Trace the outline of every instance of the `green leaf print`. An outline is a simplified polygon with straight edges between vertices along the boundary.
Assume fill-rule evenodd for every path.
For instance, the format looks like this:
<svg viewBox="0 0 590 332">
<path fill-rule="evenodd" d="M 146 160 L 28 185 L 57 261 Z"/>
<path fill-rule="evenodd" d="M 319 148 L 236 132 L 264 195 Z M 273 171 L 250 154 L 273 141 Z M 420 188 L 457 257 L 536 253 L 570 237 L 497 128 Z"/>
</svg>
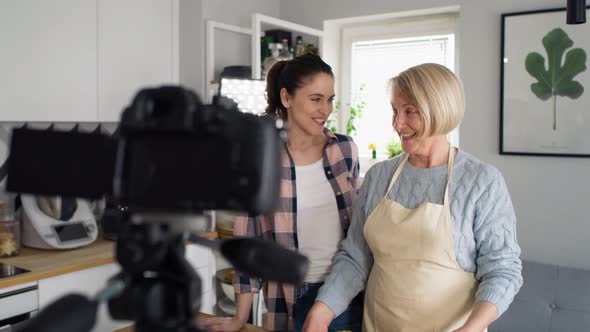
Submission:
<svg viewBox="0 0 590 332">
<path fill-rule="evenodd" d="M 541 41 L 547 53 L 548 67 L 545 66 L 545 58 L 540 54 L 536 52 L 531 52 L 526 56 L 525 63 L 525 67 L 528 73 L 538 81 L 531 85 L 531 90 L 539 99 L 544 100 L 553 99 L 553 130 L 556 130 L 556 96 L 568 97 L 572 99 L 576 99 L 582 95 L 584 91 L 584 87 L 577 81 L 572 80 L 576 75 L 586 70 L 586 53 L 583 49 L 579 48 L 570 49 L 566 54 L 562 66 L 562 58 L 566 50 L 573 46 L 574 42 L 569 37 L 566 32 L 560 28 L 556 28 L 548 33 Z"/>
</svg>

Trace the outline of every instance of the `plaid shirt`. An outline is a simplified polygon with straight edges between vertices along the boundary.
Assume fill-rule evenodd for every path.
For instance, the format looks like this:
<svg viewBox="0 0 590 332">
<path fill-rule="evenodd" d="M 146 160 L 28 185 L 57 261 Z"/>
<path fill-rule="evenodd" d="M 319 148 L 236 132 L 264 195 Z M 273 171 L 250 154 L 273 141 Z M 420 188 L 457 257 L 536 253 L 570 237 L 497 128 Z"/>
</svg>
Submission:
<svg viewBox="0 0 590 332">
<path fill-rule="evenodd" d="M 236 218 L 234 224 L 234 236 L 258 237 L 268 240 L 273 240 L 285 247 L 297 250 L 298 246 L 297 231 L 297 201 L 294 163 L 285 146 L 283 150 L 279 205 L 277 210 L 271 215 L 241 215 Z M 336 199 L 341 225 L 345 235 L 350 224 L 353 203 L 360 185 L 357 147 L 350 137 L 333 133 L 325 128 L 324 133 L 328 139 L 323 155 L 323 165 L 326 176 L 334 192 Z M 251 278 L 247 275 L 237 272 L 234 279 L 234 286 L 236 293 L 258 292 L 263 284 L 265 301 L 268 311 L 268 316 L 264 328 L 270 331 L 293 331 L 293 308 L 295 300 L 295 289 L 293 285 L 273 282 L 264 282 L 258 279 Z"/>
</svg>

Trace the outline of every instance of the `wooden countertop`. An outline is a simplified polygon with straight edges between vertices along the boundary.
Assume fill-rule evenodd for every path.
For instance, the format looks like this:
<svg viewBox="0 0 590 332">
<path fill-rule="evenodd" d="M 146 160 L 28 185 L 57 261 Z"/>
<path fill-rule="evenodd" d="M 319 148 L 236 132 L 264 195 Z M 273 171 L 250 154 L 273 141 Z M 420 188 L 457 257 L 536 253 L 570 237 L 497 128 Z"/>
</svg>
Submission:
<svg viewBox="0 0 590 332">
<path fill-rule="evenodd" d="M 94 267 L 114 262 L 114 250 L 115 242 L 100 239 L 87 246 L 75 249 L 61 250 L 45 250 L 22 247 L 19 255 L 14 257 L 0 258 L 0 262 L 13 265 L 20 268 L 32 271 L 12 277 L 0 278 L 0 288 L 7 287 L 51 277 L 76 271 Z"/>
<path fill-rule="evenodd" d="M 249 324 L 245 324 L 247 325 L 243 328 L 238 331 L 241 332 L 264 332 L 267 330 L 265 330 L 260 327 Z M 133 326 L 123 328 L 119 329 L 113 332 L 134 332 L 134 328 Z M 200 312 L 197 318 L 197 319 L 208 318 L 206 317 L 211 317 L 213 316 L 207 314 L 201 313 Z"/>
<path fill-rule="evenodd" d="M 35 249 L 26 247 L 22 247 L 18 256 L 0 258 L 0 263 L 10 264 L 20 268 L 32 271 L 12 277 L 0 278 L 0 288 L 8 287 L 72 272 L 111 263 L 114 261 L 115 241 L 99 239 L 88 246 L 74 249 L 62 250 L 53 250 Z M 197 235 L 211 239 L 216 239 L 218 236 L 216 232 L 199 232 Z"/>
</svg>

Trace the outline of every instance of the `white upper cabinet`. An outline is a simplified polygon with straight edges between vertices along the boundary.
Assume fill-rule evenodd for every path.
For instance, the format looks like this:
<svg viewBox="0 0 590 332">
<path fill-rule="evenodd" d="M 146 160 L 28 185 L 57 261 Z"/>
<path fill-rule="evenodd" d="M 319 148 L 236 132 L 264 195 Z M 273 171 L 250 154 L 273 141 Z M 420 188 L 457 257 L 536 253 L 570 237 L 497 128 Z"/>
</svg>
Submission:
<svg viewBox="0 0 590 332">
<path fill-rule="evenodd" d="M 295 40 L 298 35 L 302 36 L 305 43 L 311 43 L 318 47 L 321 55 L 322 40 L 323 38 L 323 31 L 311 28 L 306 26 L 258 13 L 254 13 L 252 17 L 252 77 L 256 79 L 260 79 L 262 75 L 261 44 L 261 36 L 264 36 L 265 31 L 278 29 L 291 32 L 291 45 L 295 46 Z"/>
<path fill-rule="evenodd" d="M 1 0 L 0 5 L 0 121 L 81 122 L 115 122 L 119 120 L 122 109 L 131 102 L 132 98 L 141 87 L 178 83 L 178 0 Z"/>
<path fill-rule="evenodd" d="M 178 83 L 178 39 L 177 0 L 98 0 L 98 120 L 102 122 L 112 122 L 119 121 L 121 110 L 131 103 L 133 97 L 141 88 Z"/>
<path fill-rule="evenodd" d="M 96 0 L 53 0 L 49 1 L 31 0 L 1 0 L 0 5 L 0 121 L 86 121 L 97 118 L 97 74 L 96 70 L 97 56 L 96 36 L 97 32 Z"/>
</svg>

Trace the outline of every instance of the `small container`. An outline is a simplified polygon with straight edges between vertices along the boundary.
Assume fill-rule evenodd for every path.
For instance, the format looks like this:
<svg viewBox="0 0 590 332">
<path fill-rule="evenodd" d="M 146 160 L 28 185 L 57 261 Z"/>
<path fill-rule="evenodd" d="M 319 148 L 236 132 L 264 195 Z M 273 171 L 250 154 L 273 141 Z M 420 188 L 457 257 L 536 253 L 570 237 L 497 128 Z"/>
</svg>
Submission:
<svg viewBox="0 0 590 332">
<path fill-rule="evenodd" d="M 6 257 L 18 255 L 21 247 L 21 235 L 20 222 L 15 218 L 12 197 L 4 196 L 0 198 L 0 257 Z"/>
<path fill-rule="evenodd" d="M 278 43 L 272 43 L 268 45 L 269 49 L 271 52 L 271 56 L 267 57 L 263 62 L 262 66 L 263 70 L 263 79 L 266 79 L 266 77 L 271 68 L 275 63 L 279 61 L 279 55 L 280 51 L 282 48 L 282 44 Z"/>
<path fill-rule="evenodd" d="M 278 57 L 279 61 L 292 60 L 293 58 L 293 54 L 290 52 L 289 47 L 288 41 L 287 39 L 283 39 L 281 42 L 282 46 L 280 49 L 280 51 Z"/>
<path fill-rule="evenodd" d="M 294 56 L 297 57 L 298 57 L 305 54 L 305 47 L 303 43 L 302 36 L 297 36 L 296 39 L 296 45 L 294 51 Z"/>
</svg>

